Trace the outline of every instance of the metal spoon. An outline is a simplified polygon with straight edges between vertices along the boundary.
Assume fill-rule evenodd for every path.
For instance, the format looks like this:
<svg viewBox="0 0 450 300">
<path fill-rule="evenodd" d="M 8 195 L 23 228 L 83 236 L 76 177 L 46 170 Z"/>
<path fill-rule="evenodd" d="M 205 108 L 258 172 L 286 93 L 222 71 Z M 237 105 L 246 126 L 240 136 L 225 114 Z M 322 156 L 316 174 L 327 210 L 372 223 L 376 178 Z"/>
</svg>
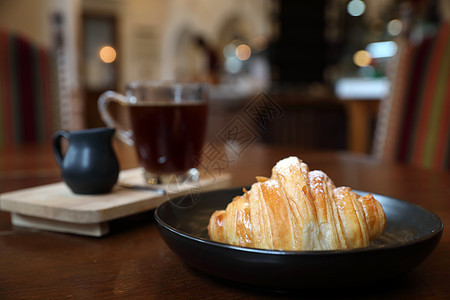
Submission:
<svg viewBox="0 0 450 300">
<path fill-rule="evenodd" d="M 167 191 L 161 188 L 149 185 L 142 185 L 130 184 L 122 182 L 118 182 L 117 185 L 124 188 L 135 190 L 143 190 L 156 192 L 163 195 L 167 194 Z"/>
</svg>

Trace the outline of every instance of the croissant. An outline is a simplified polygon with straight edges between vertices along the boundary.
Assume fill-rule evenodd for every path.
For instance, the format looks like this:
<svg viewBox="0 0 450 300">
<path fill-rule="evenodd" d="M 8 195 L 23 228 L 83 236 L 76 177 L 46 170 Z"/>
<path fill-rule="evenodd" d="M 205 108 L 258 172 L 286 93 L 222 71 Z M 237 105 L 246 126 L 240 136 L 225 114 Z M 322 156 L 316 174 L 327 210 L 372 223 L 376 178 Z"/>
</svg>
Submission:
<svg viewBox="0 0 450 300">
<path fill-rule="evenodd" d="M 255 248 L 285 250 L 331 250 L 355 248 L 368 246 L 371 241 L 381 235 L 386 223 L 385 215 L 381 205 L 371 194 L 361 197 L 348 187 L 336 187 L 331 179 L 322 171 L 309 171 L 309 166 L 296 157 L 289 157 L 280 161 L 273 167 L 271 178 L 257 177 L 257 182 L 252 185 L 249 191 L 244 189 L 243 194 L 234 198 L 227 206 L 225 210 L 217 210 L 211 215 L 208 226 L 208 233 L 211 240 L 234 245 Z"/>
</svg>

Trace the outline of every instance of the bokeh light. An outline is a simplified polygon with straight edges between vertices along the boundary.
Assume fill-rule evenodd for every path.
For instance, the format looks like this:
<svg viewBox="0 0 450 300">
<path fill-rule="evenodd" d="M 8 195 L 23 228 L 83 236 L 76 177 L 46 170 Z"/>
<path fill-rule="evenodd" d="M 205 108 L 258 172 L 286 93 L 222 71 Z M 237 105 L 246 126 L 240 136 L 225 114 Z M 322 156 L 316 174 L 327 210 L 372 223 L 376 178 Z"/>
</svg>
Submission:
<svg viewBox="0 0 450 300">
<path fill-rule="evenodd" d="M 115 61 L 116 57 L 116 52 L 114 48 L 110 46 L 105 46 L 103 47 L 102 47 L 99 53 L 100 59 L 105 63 L 111 63 Z"/>
<path fill-rule="evenodd" d="M 235 52 L 236 54 L 236 56 L 239 60 L 244 61 L 249 59 L 251 55 L 251 49 L 248 45 L 244 44 L 242 44 L 237 47 Z"/>
<path fill-rule="evenodd" d="M 402 22 L 398 19 L 394 19 L 390 21 L 389 22 L 387 25 L 387 32 L 392 36 L 396 36 L 400 34 L 402 32 L 403 26 Z"/>
<path fill-rule="evenodd" d="M 360 0 L 352 0 L 348 3 L 347 8 L 347 12 L 352 16 L 360 16 L 365 12 L 366 6 L 364 2 Z"/>
<path fill-rule="evenodd" d="M 398 47 L 396 43 L 393 41 L 384 41 L 382 42 L 377 42 L 371 43 L 367 45 L 366 50 L 370 53 L 371 57 L 375 59 L 380 58 L 386 58 L 394 56 L 397 52 Z"/>
<path fill-rule="evenodd" d="M 236 45 L 232 43 L 228 44 L 223 48 L 223 54 L 225 58 L 227 58 L 235 56 L 236 50 Z"/>
<path fill-rule="evenodd" d="M 353 61 L 356 65 L 360 67 L 364 67 L 370 65 L 372 58 L 369 52 L 365 50 L 360 50 L 356 52 L 355 53 L 353 56 Z"/>
<path fill-rule="evenodd" d="M 242 68 L 242 61 L 241 61 L 237 58 L 234 56 L 232 57 L 228 57 L 225 62 L 225 69 L 230 73 L 235 74 L 239 72 Z"/>
</svg>

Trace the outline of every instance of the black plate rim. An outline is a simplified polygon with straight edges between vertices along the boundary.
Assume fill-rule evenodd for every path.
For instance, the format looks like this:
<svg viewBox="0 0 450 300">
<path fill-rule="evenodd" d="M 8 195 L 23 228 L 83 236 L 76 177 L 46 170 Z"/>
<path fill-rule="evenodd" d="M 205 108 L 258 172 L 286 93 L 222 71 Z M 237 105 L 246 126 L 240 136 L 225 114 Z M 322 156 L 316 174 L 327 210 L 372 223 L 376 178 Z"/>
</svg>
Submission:
<svg viewBox="0 0 450 300">
<path fill-rule="evenodd" d="M 364 247 L 352 249 L 336 250 L 314 250 L 298 251 L 276 250 L 253 248 L 232 245 L 198 237 L 180 230 L 168 224 L 162 220 L 158 214 L 159 210 L 165 205 L 172 205 L 172 201 L 184 196 L 177 197 L 164 202 L 155 209 L 154 216 L 159 225 L 175 234 L 187 239 L 210 246 L 224 248 L 230 250 L 259 254 L 270 255 L 277 255 L 296 256 L 325 255 L 329 256 L 336 255 L 352 255 L 367 252 L 384 251 L 388 251 L 418 244 L 432 239 L 438 235 L 442 234 L 444 227 L 442 220 L 436 214 L 431 211 L 413 203 L 398 199 L 393 197 L 380 194 L 357 190 L 353 190 L 358 194 L 363 195 L 370 193 L 376 198 L 377 196 L 387 198 L 401 203 L 404 205 L 412 206 L 428 214 L 438 222 L 438 226 L 431 233 L 412 240 L 397 243 L 392 245 L 369 247 Z M 222 189 L 205 192 L 203 194 L 235 190 L 237 191 L 245 187 L 231 187 L 233 188 Z"/>
</svg>

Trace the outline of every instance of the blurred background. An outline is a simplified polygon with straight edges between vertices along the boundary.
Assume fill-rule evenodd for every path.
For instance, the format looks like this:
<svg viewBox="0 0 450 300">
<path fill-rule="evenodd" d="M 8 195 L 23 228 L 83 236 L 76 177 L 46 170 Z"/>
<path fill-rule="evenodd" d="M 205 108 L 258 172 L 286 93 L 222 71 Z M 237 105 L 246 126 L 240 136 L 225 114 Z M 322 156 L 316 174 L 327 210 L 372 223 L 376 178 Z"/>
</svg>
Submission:
<svg viewBox="0 0 450 300">
<path fill-rule="evenodd" d="M 124 91 L 125 83 L 135 80 L 162 79 L 211 82 L 211 96 L 209 138 L 213 138 L 252 101 L 264 94 L 282 108 L 283 116 L 272 119 L 263 132 L 258 132 L 260 142 L 311 149 L 339 149 L 365 153 L 372 153 L 381 105 L 392 93 L 392 78 L 389 71 L 397 66 L 392 62 L 399 54 L 402 40 L 418 42 L 438 33 L 441 25 L 450 19 L 450 0 L 321 0 L 309 1 L 277 0 L 0 0 L 0 146 L 33 142 L 48 142 L 56 128 L 70 130 L 103 126 L 97 110 L 97 98 L 106 90 Z"/>
</svg>

